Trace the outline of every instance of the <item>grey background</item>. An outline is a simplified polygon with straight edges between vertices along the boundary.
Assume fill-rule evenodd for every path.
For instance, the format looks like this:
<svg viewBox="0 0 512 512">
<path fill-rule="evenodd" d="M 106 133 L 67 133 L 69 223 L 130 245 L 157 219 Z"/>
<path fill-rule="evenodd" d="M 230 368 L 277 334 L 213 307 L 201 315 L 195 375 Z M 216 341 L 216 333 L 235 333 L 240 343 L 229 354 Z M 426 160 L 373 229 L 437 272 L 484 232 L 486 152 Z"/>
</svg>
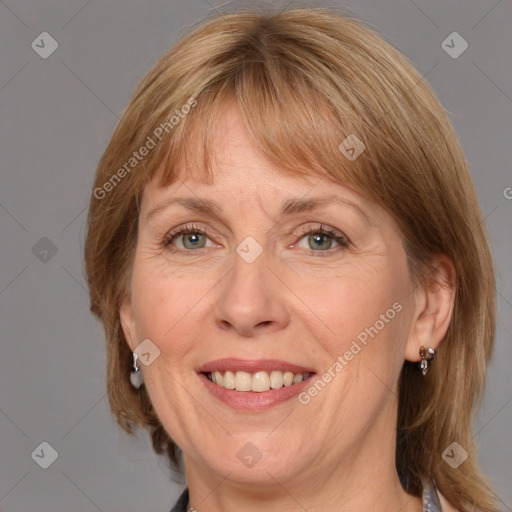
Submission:
<svg viewBox="0 0 512 512">
<path fill-rule="evenodd" d="M 169 511 L 184 485 L 174 482 L 164 460 L 153 454 L 146 433 L 129 438 L 111 419 L 105 393 L 105 355 L 102 329 L 89 313 L 82 258 L 87 205 L 95 167 L 135 86 L 162 53 L 190 27 L 211 14 L 212 9 L 231 10 L 243 5 L 237 1 L 227 4 L 212 0 L 170 1 L 100 0 L 0 0 L 0 110 L 1 114 L 0 261 L 0 511 Z M 504 510 L 512 510 L 512 445 L 511 441 L 512 399 L 511 359 L 512 302 L 510 217 L 512 213 L 510 155 L 512 128 L 512 6 L 509 0 L 428 1 L 424 0 L 355 0 L 342 3 L 353 13 L 373 25 L 414 62 L 446 107 L 465 148 L 488 227 L 498 276 L 499 318 L 497 340 L 484 403 L 474 427 L 482 465 L 494 484 Z M 60 46 L 48 59 L 42 59 L 30 46 L 42 31 L 50 33 Z M 59 453 L 56 462 L 43 470 L 30 455 L 45 440 Z M 458 31 L 470 46 L 455 60 L 440 45 L 451 32 Z"/>
</svg>

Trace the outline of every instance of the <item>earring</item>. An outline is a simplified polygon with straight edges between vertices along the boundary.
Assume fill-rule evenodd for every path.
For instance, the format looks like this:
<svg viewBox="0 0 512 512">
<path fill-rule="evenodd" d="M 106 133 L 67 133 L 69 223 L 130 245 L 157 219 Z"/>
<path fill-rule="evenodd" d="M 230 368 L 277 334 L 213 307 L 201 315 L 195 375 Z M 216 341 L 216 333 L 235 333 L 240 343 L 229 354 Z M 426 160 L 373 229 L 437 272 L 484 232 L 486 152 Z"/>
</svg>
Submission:
<svg viewBox="0 0 512 512">
<path fill-rule="evenodd" d="M 420 367 L 421 371 L 424 376 L 428 371 L 428 367 L 430 361 L 431 362 L 434 358 L 436 354 L 436 350 L 430 347 L 426 348 L 422 345 L 419 351 L 421 358 Z"/>
<path fill-rule="evenodd" d="M 132 355 L 132 365 L 130 369 L 130 379 L 131 383 L 134 388 L 139 389 L 143 382 L 143 374 L 138 364 L 138 356 L 135 352 Z"/>
</svg>

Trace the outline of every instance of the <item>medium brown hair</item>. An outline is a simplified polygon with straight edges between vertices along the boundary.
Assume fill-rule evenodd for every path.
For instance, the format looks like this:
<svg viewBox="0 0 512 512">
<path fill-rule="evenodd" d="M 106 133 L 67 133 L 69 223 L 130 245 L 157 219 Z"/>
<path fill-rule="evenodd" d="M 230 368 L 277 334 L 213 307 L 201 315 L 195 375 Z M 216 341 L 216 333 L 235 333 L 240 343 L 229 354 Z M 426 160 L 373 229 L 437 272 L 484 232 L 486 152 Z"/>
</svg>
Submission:
<svg viewBox="0 0 512 512">
<path fill-rule="evenodd" d="M 276 12 L 243 11 L 221 16 L 200 25 L 163 56 L 139 84 L 99 163 L 89 210 L 85 256 L 92 311 L 104 324 L 108 355 L 108 391 L 110 406 L 120 425 L 131 433 L 137 425 L 149 429 L 156 452 L 166 453 L 177 466 L 179 451 L 156 416 L 144 385 L 138 391 L 129 384 L 131 353 L 120 326 L 119 307 L 128 292 L 141 193 L 146 182 L 163 168 L 161 184 L 170 184 L 178 178 L 178 168 L 185 169 L 185 177 L 195 172 L 210 180 L 216 123 L 228 102 L 236 101 L 253 141 L 274 164 L 291 176 L 318 174 L 352 188 L 387 209 L 401 231 L 412 275 L 421 280 L 435 254 L 446 254 L 456 267 L 456 294 L 452 321 L 435 361 L 426 377 L 422 377 L 415 364 L 405 362 L 400 381 L 396 466 L 405 489 L 418 495 L 422 475 L 433 478 L 442 494 L 459 510 L 497 511 L 492 490 L 478 468 L 471 423 L 481 398 L 495 330 L 495 281 L 484 224 L 465 158 L 453 128 L 440 102 L 412 65 L 395 49 L 359 20 L 324 9 L 293 9 Z M 454 440 L 468 452 L 468 459 L 455 471 L 440 456 Z M 350 162 L 338 148 L 347 135 L 354 133 L 366 148 L 356 160 Z M 136 165 L 129 159 L 143 146 L 151 147 Z M 161 141 L 156 139 L 163 127 L 167 129 Z"/>
</svg>

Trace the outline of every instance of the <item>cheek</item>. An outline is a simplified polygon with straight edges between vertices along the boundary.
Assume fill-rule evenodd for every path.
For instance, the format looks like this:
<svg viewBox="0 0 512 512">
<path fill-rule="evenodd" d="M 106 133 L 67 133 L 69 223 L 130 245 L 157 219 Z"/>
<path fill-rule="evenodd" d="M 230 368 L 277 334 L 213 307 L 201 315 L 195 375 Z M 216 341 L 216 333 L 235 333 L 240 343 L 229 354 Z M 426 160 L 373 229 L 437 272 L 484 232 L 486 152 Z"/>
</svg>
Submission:
<svg viewBox="0 0 512 512">
<path fill-rule="evenodd" d="M 165 340 L 175 338 L 174 333 L 187 324 L 186 318 L 200 298 L 204 293 L 205 282 L 198 279 L 183 278 L 176 275 L 167 275 L 148 265 L 141 265 L 135 267 L 132 280 L 132 304 L 134 312 L 136 328 L 139 338 L 149 338 L 159 347 Z M 176 337 L 177 343 L 181 337 Z"/>
<path fill-rule="evenodd" d="M 311 297 L 311 302 L 329 329 L 329 335 L 320 342 L 333 361 L 348 351 L 346 359 L 359 361 L 352 367 L 369 366 L 385 366 L 393 368 L 397 365 L 390 364 L 391 360 L 396 361 L 400 366 L 406 339 L 406 304 L 409 291 L 405 276 L 388 268 L 384 269 L 355 272 L 333 280 L 320 294 L 317 290 Z"/>
</svg>

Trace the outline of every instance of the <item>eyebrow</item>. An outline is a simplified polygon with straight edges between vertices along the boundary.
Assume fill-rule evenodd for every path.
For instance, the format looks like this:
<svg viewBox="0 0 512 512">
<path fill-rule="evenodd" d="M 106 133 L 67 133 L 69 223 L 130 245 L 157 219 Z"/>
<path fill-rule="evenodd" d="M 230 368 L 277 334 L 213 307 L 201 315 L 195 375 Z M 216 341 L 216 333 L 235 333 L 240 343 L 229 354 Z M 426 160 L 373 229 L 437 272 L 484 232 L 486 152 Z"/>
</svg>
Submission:
<svg viewBox="0 0 512 512">
<path fill-rule="evenodd" d="M 371 225 L 370 219 L 367 213 L 357 204 L 347 199 L 335 195 L 325 196 L 326 197 L 305 199 L 299 198 L 291 198 L 286 200 L 282 203 L 279 215 L 284 216 L 319 209 L 330 204 L 339 204 L 343 206 L 349 206 L 363 216 L 367 223 Z M 189 210 L 210 215 L 218 218 L 222 218 L 222 209 L 219 203 L 212 200 L 191 197 L 183 198 L 170 198 L 151 209 L 146 215 L 146 221 L 171 205 L 178 204 Z"/>
</svg>

